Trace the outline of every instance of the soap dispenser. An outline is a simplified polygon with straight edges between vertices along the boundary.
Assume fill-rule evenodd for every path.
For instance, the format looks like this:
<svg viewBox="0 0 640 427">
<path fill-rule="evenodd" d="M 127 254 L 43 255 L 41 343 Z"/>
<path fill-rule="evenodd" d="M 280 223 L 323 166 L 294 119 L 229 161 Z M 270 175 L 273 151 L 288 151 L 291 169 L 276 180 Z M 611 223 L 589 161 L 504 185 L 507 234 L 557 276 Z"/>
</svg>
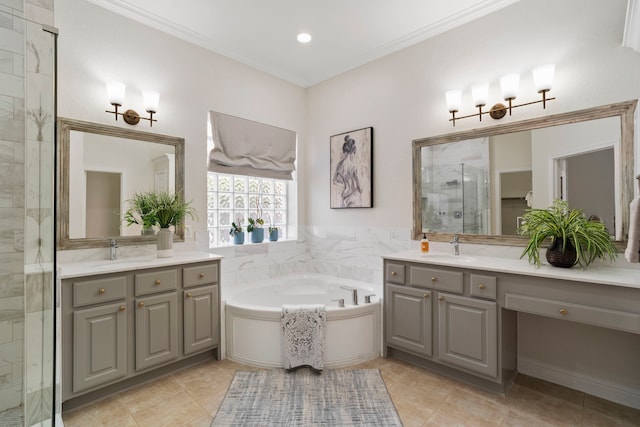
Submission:
<svg viewBox="0 0 640 427">
<path fill-rule="evenodd" d="M 429 241 L 426 235 L 426 233 L 423 233 L 423 237 L 421 240 L 421 252 L 426 253 L 430 252 L 429 251 Z"/>
</svg>

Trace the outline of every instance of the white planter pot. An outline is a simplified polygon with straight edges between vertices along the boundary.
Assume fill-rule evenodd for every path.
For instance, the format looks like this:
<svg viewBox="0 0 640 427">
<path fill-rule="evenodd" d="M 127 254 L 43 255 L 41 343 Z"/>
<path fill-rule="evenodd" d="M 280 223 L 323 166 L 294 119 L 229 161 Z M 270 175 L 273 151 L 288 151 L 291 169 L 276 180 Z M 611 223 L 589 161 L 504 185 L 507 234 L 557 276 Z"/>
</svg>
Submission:
<svg viewBox="0 0 640 427">
<path fill-rule="evenodd" d="M 171 229 L 167 228 L 161 228 L 157 234 L 157 257 L 162 258 L 173 257 L 173 233 Z"/>
</svg>

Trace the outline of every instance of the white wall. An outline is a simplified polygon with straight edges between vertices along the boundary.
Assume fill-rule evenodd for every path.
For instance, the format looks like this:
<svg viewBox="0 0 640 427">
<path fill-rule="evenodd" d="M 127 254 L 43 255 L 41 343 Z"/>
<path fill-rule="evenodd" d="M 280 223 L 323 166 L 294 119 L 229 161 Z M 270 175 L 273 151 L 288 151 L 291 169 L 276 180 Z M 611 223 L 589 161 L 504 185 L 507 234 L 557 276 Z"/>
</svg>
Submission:
<svg viewBox="0 0 640 427">
<path fill-rule="evenodd" d="M 199 213 L 199 223 L 187 223 L 192 232 L 199 231 L 199 236 L 206 241 L 206 169 L 207 111 L 214 110 L 292 130 L 298 133 L 299 145 L 305 145 L 306 95 L 303 89 L 236 62 L 141 25 L 82 0 L 65 0 L 56 3 L 56 25 L 60 30 L 58 45 L 58 116 L 185 138 L 185 196 Z M 105 82 L 119 79 L 127 85 L 123 109 L 131 108 L 143 114 L 142 90 L 155 89 L 160 93 L 159 111 L 152 129 L 145 120 L 133 128 L 104 111 L 112 108 L 107 101 Z M 186 238 L 194 238 L 192 233 Z"/>
<path fill-rule="evenodd" d="M 309 144 L 303 159 L 308 182 L 325 182 L 328 175 L 328 139 L 330 135 L 367 126 L 374 126 L 374 209 L 353 211 L 330 210 L 328 206 L 328 186 L 321 186 L 309 195 L 306 205 L 307 224 L 325 224 L 386 226 L 391 225 L 410 227 L 412 223 L 411 172 L 411 140 L 464 130 L 564 112 L 632 99 L 640 97 L 640 80 L 636 77 L 640 64 L 640 53 L 621 47 L 626 1 L 593 2 L 541 0 L 523 0 L 498 12 L 312 87 L 308 90 Z M 551 95 L 557 97 L 544 111 L 540 105 L 519 108 L 500 121 L 469 119 L 458 121 L 452 128 L 444 99 L 444 91 L 456 87 L 464 88 L 462 114 L 474 113 L 469 88 L 473 83 L 485 81 L 490 83 L 490 100 L 500 101 L 498 78 L 509 71 L 521 72 L 520 96 L 516 101 L 524 102 L 537 99 L 530 72 L 535 66 L 551 62 L 556 63 L 556 79 Z"/>
</svg>

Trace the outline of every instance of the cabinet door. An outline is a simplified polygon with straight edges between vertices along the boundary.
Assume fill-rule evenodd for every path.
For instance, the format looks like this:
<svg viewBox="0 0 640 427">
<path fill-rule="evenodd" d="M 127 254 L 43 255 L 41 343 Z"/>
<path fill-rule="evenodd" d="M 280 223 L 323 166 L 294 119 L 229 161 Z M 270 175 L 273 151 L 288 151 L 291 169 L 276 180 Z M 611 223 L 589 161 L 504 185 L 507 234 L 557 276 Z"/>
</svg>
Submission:
<svg viewBox="0 0 640 427">
<path fill-rule="evenodd" d="M 431 291 L 418 289 L 395 285 L 387 284 L 385 299 L 387 345 L 411 351 L 426 356 L 432 356 L 432 314 Z"/>
<path fill-rule="evenodd" d="M 218 285 L 213 285 L 183 291 L 184 297 L 184 355 L 189 354 L 214 347 L 219 344 L 218 329 Z"/>
<path fill-rule="evenodd" d="M 136 370 L 141 370 L 176 359 L 178 355 L 178 342 L 177 295 L 173 293 L 136 299 L 136 323 L 135 327 L 136 363 Z"/>
<path fill-rule="evenodd" d="M 82 310 L 78 310 L 73 313 L 73 392 L 76 393 L 111 381 L 126 376 L 126 347 L 127 321 L 125 304 L 123 303 L 106 305 Z"/>
<path fill-rule="evenodd" d="M 442 361 L 476 372 L 493 377 L 497 377 L 497 306 L 495 302 L 486 301 L 454 295 L 440 293 L 438 297 L 438 333 L 439 339 L 438 358 Z"/>
</svg>

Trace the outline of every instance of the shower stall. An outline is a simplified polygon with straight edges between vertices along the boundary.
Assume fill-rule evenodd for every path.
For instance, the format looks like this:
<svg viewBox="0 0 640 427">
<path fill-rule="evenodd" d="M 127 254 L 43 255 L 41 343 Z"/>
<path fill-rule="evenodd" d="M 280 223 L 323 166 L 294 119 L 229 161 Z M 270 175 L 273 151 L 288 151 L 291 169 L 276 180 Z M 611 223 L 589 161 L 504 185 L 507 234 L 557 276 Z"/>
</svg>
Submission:
<svg viewBox="0 0 640 427">
<path fill-rule="evenodd" d="M 0 0 L 0 426 L 49 426 L 55 424 L 55 316 L 56 308 L 54 219 L 55 115 L 55 58 L 56 32 L 53 26 L 53 0 Z"/>
<path fill-rule="evenodd" d="M 488 222 L 489 218 L 489 185 L 488 168 L 478 167 L 463 163 L 457 164 L 445 164 L 437 165 L 427 172 L 430 178 L 427 182 L 423 181 L 423 194 L 422 198 L 423 214 L 422 222 L 423 228 L 445 233 L 489 234 Z"/>
</svg>

